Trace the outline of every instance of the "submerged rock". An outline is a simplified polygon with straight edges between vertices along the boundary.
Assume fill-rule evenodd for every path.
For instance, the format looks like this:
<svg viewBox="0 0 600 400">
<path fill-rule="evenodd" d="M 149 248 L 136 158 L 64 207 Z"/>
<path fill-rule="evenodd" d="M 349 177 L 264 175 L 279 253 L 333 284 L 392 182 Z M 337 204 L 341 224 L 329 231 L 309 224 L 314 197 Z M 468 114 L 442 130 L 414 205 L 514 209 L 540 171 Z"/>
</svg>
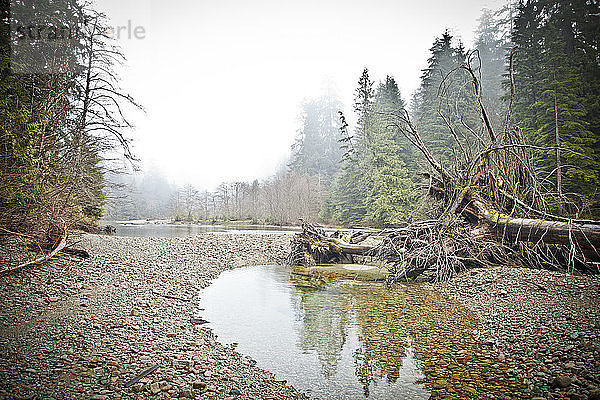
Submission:
<svg viewBox="0 0 600 400">
<path fill-rule="evenodd" d="M 572 381 L 571 377 L 564 375 L 560 375 L 555 377 L 551 383 L 551 387 L 556 388 L 565 388 L 571 385 Z"/>
<path fill-rule="evenodd" d="M 296 266 L 292 267 L 294 273 L 304 276 L 315 278 L 325 282 L 333 282 L 342 279 L 347 279 L 363 281 L 384 281 L 390 272 L 384 267 L 372 265 L 354 264 L 331 264 L 329 265 L 320 265 L 309 267 Z"/>
</svg>

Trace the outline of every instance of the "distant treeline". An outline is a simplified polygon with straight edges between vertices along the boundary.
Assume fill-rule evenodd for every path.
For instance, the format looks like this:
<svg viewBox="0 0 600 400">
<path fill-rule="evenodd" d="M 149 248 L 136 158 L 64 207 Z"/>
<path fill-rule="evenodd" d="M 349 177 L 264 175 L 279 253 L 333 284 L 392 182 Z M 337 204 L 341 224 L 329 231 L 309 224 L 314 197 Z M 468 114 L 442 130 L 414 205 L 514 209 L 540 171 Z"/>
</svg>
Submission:
<svg viewBox="0 0 600 400">
<path fill-rule="evenodd" d="M 410 140 L 402 135 L 390 116 L 407 113 L 433 156 L 448 168 L 457 168 L 456 160 L 473 151 L 474 143 L 484 143 L 479 102 L 488 109 L 487 122 L 497 135 L 503 135 L 508 122 L 517 127 L 535 149 L 534 171 L 522 171 L 538 175 L 546 190 L 555 194 L 545 211 L 568 216 L 600 218 L 600 69 L 599 58 L 600 14 L 598 1 L 531 0 L 506 6 L 496 11 L 485 10 L 480 17 L 474 48 L 469 51 L 446 31 L 432 43 L 427 66 L 422 72 L 419 89 L 413 94 L 410 104 L 405 103 L 394 78 L 389 75 L 383 82 L 373 82 L 366 67 L 359 78 L 353 107 L 357 123 L 349 127 L 339 100 L 332 94 L 304 102 L 302 113 L 302 128 L 292 148 L 292 156 L 287 168 L 266 181 L 223 183 L 216 192 L 200 192 L 188 185 L 180 189 L 170 187 L 158 197 L 144 176 L 131 194 L 139 197 L 126 209 L 113 209 L 115 217 L 166 217 L 192 220 L 205 219 L 250 219 L 263 222 L 294 223 L 301 217 L 309 220 L 340 224 L 398 225 L 436 213 L 435 202 L 423 195 L 429 184 L 429 166 Z M 469 72 L 460 66 L 470 64 L 478 74 L 481 87 L 475 87 Z"/>
<path fill-rule="evenodd" d="M 222 183 L 215 191 L 200 191 L 188 184 L 181 187 L 169 184 L 161 175 L 155 172 L 147 173 L 137 179 L 131 176 L 116 176 L 112 179 L 120 184 L 112 183 L 105 215 L 107 219 L 117 220 L 126 219 L 168 219 L 191 222 L 247 221 L 253 223 L 286 224 L 297 223 L 299 218 L 317 215 L 321 206 L 321 200 L 326 187 L 318 182 L 318 178 L 287 171 L 280 173 L 264 181 Z"/>
</svg>

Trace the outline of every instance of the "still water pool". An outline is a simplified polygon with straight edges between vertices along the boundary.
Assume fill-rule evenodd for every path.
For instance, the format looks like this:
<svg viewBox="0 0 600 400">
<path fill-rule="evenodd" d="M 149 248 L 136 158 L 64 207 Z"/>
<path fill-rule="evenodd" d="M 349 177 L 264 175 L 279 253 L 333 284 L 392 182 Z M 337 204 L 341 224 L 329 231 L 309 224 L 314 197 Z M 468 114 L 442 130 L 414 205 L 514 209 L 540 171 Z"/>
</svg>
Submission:
<svg viewBox="0 0 600 400">
<path fill-rule="evenodd" d="M 490 349 L 475 339 L 477 321 L 471 313 L 456 303 L 423 286 L 401 286 L 390 288 L 377 284 L 342 281 L 315 288 L 307 286 L 305 281 L 284 268 L 276 266 L 259 266 L 226 271 L 202 292 L 199 315 L 207 320 L 220 342 L 227 344 L 238 343 L 237 351 L 255 359 L 260 367 L 270 371 L 316 399 L 351 399 L 508 398 L 518 397 L 522 388 L 507 373 L 507 367 L 496 363 Z"/>
</svg>

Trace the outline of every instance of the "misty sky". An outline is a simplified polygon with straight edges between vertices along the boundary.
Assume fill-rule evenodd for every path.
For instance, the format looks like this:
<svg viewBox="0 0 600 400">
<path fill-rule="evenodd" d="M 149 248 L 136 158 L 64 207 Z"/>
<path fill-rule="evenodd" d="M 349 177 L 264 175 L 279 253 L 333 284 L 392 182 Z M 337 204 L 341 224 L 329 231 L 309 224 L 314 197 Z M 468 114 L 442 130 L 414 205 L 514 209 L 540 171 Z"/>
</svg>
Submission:
<svg viewBox="0 0 600 400">
<path fill-rule="evenodd" d="M 284 163 L 299 127 L 299 115 L 303 99 L 318 96 L 325 87 L 334 87 L 350 113 L 354 87 L 365 65 L 377 81 L 389 74 L 395 77 L 406 101 L 417 87 L 433 40 L 447 28 L 470 47 L 482 7 L 497 9 L 505 0 L 436 0 L 416 1 L 370 0 L 170 0 L 97 0 L 97 8 L 108 13 L 114 26 L 142 26 L 145 30 L 145 39 L 128 38 L 127 32 L 122 30 L 119 42 L 128 58 L 127 66 L 122 73 L 123 87 L 145 106 L 147 115 L 135 114 L 135 152 L 143 161 L 144 168 L 157 168 L 170 180 L 179 184 L 190 182 L 200 187 L 211 188 L 223 181 L 263 178 L 274 173 Z"/>
</svg>

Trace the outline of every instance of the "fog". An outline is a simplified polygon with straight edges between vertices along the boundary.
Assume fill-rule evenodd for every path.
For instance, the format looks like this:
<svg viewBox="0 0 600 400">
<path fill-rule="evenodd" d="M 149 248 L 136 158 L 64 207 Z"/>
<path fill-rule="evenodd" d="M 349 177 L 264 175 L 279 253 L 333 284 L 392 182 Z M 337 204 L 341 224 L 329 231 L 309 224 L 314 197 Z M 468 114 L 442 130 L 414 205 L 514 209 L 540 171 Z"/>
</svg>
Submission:
<svg viewBox="0 0 600 400">
<path fill-rule="evenodd" d="M 98 0 L 97 7 L 109 15 L 113 26 L 129 27 L 115 32 L 128 60 L 122 72 L 122 86 L 146 107 L 146 114 L 135 114 L 134 149 L 144 169 L 160 170 L 168 180 L 179 185 L 190 183 L 198 187 L 212 189 L 221 181 L 260 179 L 272 174 L 285 163 L 299 127 L 299 115 L 303 99 L 318 96 L 324 88 L 335 89 L 349 115 L 352 107 L 353 91 L 363 68 L 368 67 L 373 78 L 380 81 L 388 74 L 395 77 L 406 101 L 416 88 L 433 40 L 447 29 L 470 47 L 481 8 L 498 8 L 504 1 L 455 1 L 450 3 L 440 0 L 414 2 L 382 0 L 370 1 L 263 0 L 249 2 L 240 0 L 218 1 L 175 0 L 166 3 L 155 0 Z"/>
</svg>

